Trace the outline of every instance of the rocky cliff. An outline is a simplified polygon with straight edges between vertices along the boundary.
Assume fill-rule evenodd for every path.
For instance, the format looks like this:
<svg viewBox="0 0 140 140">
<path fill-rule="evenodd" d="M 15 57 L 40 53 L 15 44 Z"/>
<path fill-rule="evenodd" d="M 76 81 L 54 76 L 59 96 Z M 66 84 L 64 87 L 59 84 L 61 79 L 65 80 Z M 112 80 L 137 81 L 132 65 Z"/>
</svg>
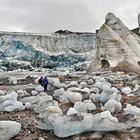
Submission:
<svg viewBox="0 0 140 140">
<path fill-rule="evenodd" d="M 134 72 L 140 73 L 140 38 L 137 34 L 133 33 L 124 25 L 120 19 L 113 14 L 112 13 L 108 13 L 105 19 L 105 22 L 97 32 L 96 36 L 97 40 L 96 39 L 97 45 L 97 50 L 95 59 L 91 62 L 89 69 L 91 71 L 97 70 L 97 69 L 110 67 L 114 70 L 119 70 L 127 72 L 133 71 Z"/>
<path fill-rule="evenodd" d="M 90 52 L 95 50 L 95 34 L 91 33 L 76 33 L 65 31 L 61 32 L 59 31 L 55 33 L 45 34 L 40 34 L 22 33 L 18 33 L 0 32 L 0 65 L 2 66 L 6 66 L 8 69 L 23 68 L 40 67 L 52 68 L 56 67 L 67 66 L 71 66 L 79 62 L 83 62 L 87 59 Z"/>
</svg>

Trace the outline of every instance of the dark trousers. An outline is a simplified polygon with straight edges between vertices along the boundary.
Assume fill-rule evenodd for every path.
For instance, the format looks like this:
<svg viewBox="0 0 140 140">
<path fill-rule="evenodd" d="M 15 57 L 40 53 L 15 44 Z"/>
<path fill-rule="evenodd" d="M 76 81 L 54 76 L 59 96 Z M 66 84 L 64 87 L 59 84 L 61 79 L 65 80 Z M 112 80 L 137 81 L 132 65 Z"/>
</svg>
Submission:
<svg viewBox="0 0 140 140">
<path fill-rule="evenodd" d="M 47 90 L 47 85 L 44 85 L 44 92 L 48 91 Z"/>
</svg>

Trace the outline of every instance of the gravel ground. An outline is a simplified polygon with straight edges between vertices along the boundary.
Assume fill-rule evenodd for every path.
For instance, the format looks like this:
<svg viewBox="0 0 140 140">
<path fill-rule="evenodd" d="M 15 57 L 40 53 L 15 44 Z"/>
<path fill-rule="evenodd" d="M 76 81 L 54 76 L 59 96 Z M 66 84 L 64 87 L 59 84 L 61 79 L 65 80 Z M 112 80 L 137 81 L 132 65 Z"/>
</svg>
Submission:
<svg viewBox="0 0 140 140">
<path fill-rule="evenodd" d="M 20 133 L 15 137 L 10 140 L 39 140 L 39 137 L 41 137 L 45 139 L 46 140 L 98 140 L 140 140 L 140 128 L 134 128 L 129 130 L 117 132 L 110 132 L 106 133 L 102 132 L 102 137 L 100 138 L 95 138 L 93 137 L 95 133 L 96 132 L 87 133 L 83 134 L 79 134 L 68 138 L 60 138 L 56 137 L 52 131 L 47 131 L 41 130 L 35 127 L 36 117 L 37 119 L 38 114 L 32 111 L 28 110 L 25 110 L 20 112 L 4 113 L 0 113 L 0 120 L 12 120 L 21 123 L 22 127 Z M 21 83 L 18 85 L 8 86 L 6 85 L 0 86 L 0 90 L 15 90 L 19 89 L 28 90 L 29 88 L 33 88 L 37 85 L 35 83 L 29 84 L 29 82 L 28 82 L 23 83 L 25 84 Z M 122 100 L 123 106 L 127 105 L 124 103 L 130 103 L 133 105 L 138 105 L 136 106 L 140 107 L 140 97 L 136 96 L 133 96 L 129 97 L 123 96 Z M 69 103 L 67 104 L 61 104 L 60 106 L 64 113 L 67 112 L 68 108 L 72 106 L 73 105 Z M 126 118 L 122 115 L 118 114 L 116 116 L 119 120 L 120 121 L 124 121 L 125 119 Z M 60 81 L 61 80 L 75 80 L 71 77 L 61 77 Z M 96 113 L 100 112 L 100 108 L 96 108 L 98 109 L 94 112 L 90 112 L 92 113 Z M 42 75 L 44 73 L 40 73 L 38 76 Z M 23 75 L 27 77 L 27 73 Z M 16 74 L 11 75 L 14 76 L 16 76 Z M 96 104 L 97 107 L 100 105 Z"/>
</svg>

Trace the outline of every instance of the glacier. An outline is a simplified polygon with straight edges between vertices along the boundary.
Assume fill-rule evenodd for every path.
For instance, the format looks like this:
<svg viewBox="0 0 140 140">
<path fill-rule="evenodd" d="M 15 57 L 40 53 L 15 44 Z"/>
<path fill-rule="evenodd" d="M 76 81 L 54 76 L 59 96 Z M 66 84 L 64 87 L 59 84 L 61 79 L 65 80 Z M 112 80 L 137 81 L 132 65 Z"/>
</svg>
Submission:
<svg viewBox="0 0 140 140">
<path fill-rule="evenodd" d="M 73 64 L 79 64 L 79 62 L 84 62 L 88 59 L 90 55 L 88 54 L 93 53 L 91 54 L 95 53 L 96 45 L 96 37 L 94 33 L 84 33 L 64 32 L 62 33 L 58 32 L 46 34 L 25 33 L 7 32 L 0 32 L 0 66 L 5 66 L 9 70 L 13 70 L 18 68 L 25 69 L 31 69 L 34 67 L 54 68 L 59 67 L 70 67 L 75 65 Z"/>
</svg>

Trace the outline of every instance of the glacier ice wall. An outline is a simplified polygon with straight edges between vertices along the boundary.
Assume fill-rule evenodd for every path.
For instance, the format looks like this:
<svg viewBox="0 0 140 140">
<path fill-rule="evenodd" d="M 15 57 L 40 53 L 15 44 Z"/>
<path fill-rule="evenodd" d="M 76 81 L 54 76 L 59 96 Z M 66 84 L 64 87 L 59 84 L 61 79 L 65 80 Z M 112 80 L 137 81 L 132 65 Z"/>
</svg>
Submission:
<svg viewBox="0 0 140 140">
<path fill-rule="evenodd" d="M 68 67 L 72 66 L 77 63 L 86 61 L 86 60 L 91 52 L 95 53 L 95 34 L 91 33 L 69 33 L 65 34 L 65 33 L 61 34 L 61 33 L 40 34 L 22 33 L 18 33 L 0 32 L 0 65 L 5 66 L 9 69 L 24 68 L 38 67 L 42 67 L 51 68 L 64 66 Z"/>
</svg>

